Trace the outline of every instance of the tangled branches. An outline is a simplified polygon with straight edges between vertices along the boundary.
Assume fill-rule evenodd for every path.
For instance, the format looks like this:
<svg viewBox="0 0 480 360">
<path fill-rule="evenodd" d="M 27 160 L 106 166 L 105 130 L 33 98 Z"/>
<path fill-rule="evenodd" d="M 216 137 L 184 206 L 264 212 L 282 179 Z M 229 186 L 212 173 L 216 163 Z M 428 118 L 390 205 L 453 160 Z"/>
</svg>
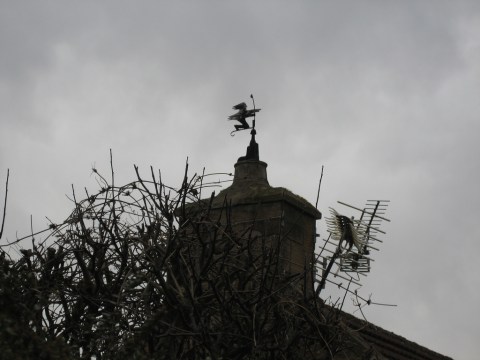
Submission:
<svg viewBox="0 0 480 360">
<path fill-rule="evenodd" d="M 22 257 L 17 261 L 7 260 L 4 253 L 1 259 L 3 283 L 15 276 L 17 291 L 14 296 L 24 314 L 23 324 L 39 338 L 51 343 L 62 341 L 71 358 L 96 359 L 130 358 L 137 359 L 279 359 L 330 358 L 340 348 L 341 340 L 332 313 L 323 312 L 321 303 L 298 293 L 299 285 L 306 277 L 281 276 L 277 254 L 279 245 L 251 231 L 235 232 L 229 222 L 221 224 L 219 215 L 211 211 L 211 202 L 200 200 L 201 190 L 211 185 L 204 182 L 205 176 L 185 176 L 179 189 L 169 188 L 151 171 L 151 180 L 144 180 L 136 167 L 137 180 L 121 187 L 114 186 L 113 170 L 111 184 L 98 174 L 102 187 L 97 194 L 86 193 L 85 200 L 78 201 L 74 193 L 74 210 L 63 224 L 50 224 L 50 235 L 42 242 L 22 251 Z M 226 204 L 224 211 L 230 211 Z"/>
</svg>

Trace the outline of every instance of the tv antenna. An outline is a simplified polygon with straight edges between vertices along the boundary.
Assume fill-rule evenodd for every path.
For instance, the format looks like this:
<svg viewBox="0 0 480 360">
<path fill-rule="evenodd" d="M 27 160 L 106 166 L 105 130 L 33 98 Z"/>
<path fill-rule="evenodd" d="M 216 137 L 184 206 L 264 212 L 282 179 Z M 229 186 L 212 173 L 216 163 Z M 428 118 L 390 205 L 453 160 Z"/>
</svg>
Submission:
<svg viewBox="0 0 480 360">
<path fill-rule="evenodd" d="M 328 238 L 323 240 L 324 244 L 322 248 L 317 262 L 322 274 L 318 291 L 325 287 L 326 282 L 332 283 L 342 288 L 343 282 L 352 283 L 357 286 L 361 287 L 361 276 L 365 276 L 371 271 L 371 264 L 374 260 L 372 251 L 379 251 L 379 245 L 384 242 L 379 238 L 386 233 L 380 228 L 383 221 L 391 222 L 384 216 L 390 200 L 368 200 L 363 208 L 356 207 L 340 201 L 339 204 L 360 213 L 358 219 L 341 214 L 334 209 L 330 207 L 330 217 L 326 218 Z"/>
</svg>

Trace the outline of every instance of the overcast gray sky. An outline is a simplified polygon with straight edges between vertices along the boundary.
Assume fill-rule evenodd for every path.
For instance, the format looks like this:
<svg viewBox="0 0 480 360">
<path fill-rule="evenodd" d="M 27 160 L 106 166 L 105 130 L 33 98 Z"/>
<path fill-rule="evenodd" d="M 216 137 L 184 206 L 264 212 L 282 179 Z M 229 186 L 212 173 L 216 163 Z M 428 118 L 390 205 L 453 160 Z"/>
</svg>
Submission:
<svg viewBox="0 0 480 360">
<path fill-rule="evenodd" d="M 231 172 L 236 159 L 243 154 L 249 139 L 247 132 L 229 137 L 233 124 L 225 119 L 232 113 L 231 106 L 255 95 L 257 106 L 263 108 L 256 121 L 261 159 L 267 162 L 270 185 L 286 187 L 314 203 L 322 164 L 325 168 L 319 207 L 324 214 L 339 200 L 360 206 L 368 199 L 391 199 L 384 241 L 361 292 L 378 302 L 393 303 L 398 307 L 365 307 L 366 317 L 378 325 L 455 359 L 480 358 L 480 334 L 478 260 L 480 248 L 479 212 L 480 192 L 480 121 L 480 1 L 175 1 L 0 1 L 0 173 L 3 184 L 8 167 L 11 172 L 5 241 L 29 232 L 31 213 L 35 230 L 45 228 L 48 217 L 60 223 L 73 207 L 65 195 L 71 194 L 71 187 L 97 189 L 91 166 L 109 172 L 109 148 L 113 150 L 117 183 L 134 179 L 133 163 L 147 171 L 150 165 L 160 169 L 169 185 L 180 183 L 187 155 L 192 171 Z M 325 235 L 324 221 L 318 223 L 320 234 Z"/>
</svg>

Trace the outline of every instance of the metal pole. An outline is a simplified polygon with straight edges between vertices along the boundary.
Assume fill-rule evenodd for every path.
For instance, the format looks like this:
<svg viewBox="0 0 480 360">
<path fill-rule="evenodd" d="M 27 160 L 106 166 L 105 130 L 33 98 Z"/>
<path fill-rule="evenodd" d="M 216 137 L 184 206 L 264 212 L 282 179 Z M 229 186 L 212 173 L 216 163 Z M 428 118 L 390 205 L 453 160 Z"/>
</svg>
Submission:
<svg viewBox="0 0 480 360">
<path fill-rule="evenodd" d="M 254 130 L 255 128 L 255 122 L 256 114 L 255 109 L 256 111 L 254 96 L 253 98 L 253 94 L 250 95 L 250 96 L 252 100 L 253 104 L 254 113 L 253 117 L 254 117 L 252 122 L 252 126 Z"/>
</svg>

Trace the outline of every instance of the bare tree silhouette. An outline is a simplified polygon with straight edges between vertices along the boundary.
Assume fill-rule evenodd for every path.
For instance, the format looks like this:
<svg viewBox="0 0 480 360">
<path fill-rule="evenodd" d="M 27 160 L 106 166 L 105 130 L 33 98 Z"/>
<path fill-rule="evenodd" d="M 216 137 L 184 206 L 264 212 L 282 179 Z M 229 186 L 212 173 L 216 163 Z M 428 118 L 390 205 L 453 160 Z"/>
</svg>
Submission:
<svg viewBox="0 0 480 360">
<path fill-rule="evenodd" d="M 1 266 L 1 280 L 12 294 L 1 293 L 3 301 L 18 304 L 18 322 L 47 349 L 53 346 L 59 354 L 43 350 L 46 359 L 65 358 L 67 352 L 71 358 L 90 359 L 282 359 L 330 359 L 345 346 L 344 332 L 338 325 L 338 313 L 326 308 L 315 292 L 305 293 L 304 279 L 314 282 L 313 268 L 306 268 L 303 274 L 292 276 L 282 274 L 278 255 L 282 233 L 277 241 L 272 241 L 247 226 L 241 232 L 234 231 L 228 215 L 232 210 L 225 202 L 226 224 L 219 221 L 221 214 L 211 211 L 212 198 L 201 201 L 199 195 L 213 186 L 204 174 L 188 177 L 188 163 L 181 186 L 177 188 L 166 186 L 151 168 L 149 180 L 144 179 L 135 166 L 137 180 L 122 186 L 115 185 L 113 167 L 110 182 L 94 169 L 102 188 L 95 194 L 86 193 L 81 201 L 73 191 L 74 210 L 62 224 L 50 224 L 47 235 L 40 241 L 32 241 L 32 249 L 23 249 L 19 260 L 9 259 L 2 247 Z"/>
</svg>

